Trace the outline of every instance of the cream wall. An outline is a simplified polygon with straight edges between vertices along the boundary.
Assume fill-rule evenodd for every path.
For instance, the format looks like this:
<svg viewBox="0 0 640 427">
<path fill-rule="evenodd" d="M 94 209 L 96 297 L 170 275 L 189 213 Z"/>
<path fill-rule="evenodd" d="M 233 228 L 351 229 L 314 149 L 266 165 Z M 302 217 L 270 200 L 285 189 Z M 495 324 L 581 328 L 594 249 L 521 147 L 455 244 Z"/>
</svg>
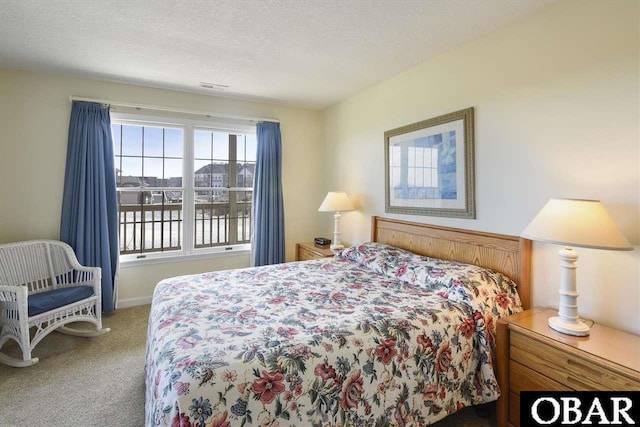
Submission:
<svg viewBox="0 0 640 427">
<path fill-rule="evenodd" d="M 315 212 L 327 190 L 346 190 L 360 208 L 343 216 L 343 238 L 347 243 L 368 240 L 371 215 L 382 215 L 423 222 L 518 235 L 550 197 L 600 198 L 634 246 L 634 252 L 611 252 L 580 249 L 578 278 L 581 314 L 601 322 L 640 334 L 640 176 L 638 1 L 622 0 L 615 2 L 562 0 L 491 34 L 460 47 L 350 97 L 320 113 L 314 111 L 65 76 L 0 69 L 0 242 L 58 237 L 70 105 L 68 94 L 236 114 L 280 118 L 283 138 L 283 173 L 286 219 L 287 259 L 293 259 L 295 242 L 332 233 L 332 215 Z M 476 108 L 476 180 L 477 220 L 465 220 L 384 214 L 383 131 L 470 106 Z M 120 300 L 148 299 L 156 282 L 165 277 L 249 265 L 248 255 L 122 269 Z M 557 306 L 558 269 L 557 246 L 535 243 L 533 259 L 534 305 Z"/>
<path fill-rule="evenodd" d="M 71 105 L 67 97 L 72 95 L 240 115 L 275 118 L 280 120 L 283 150 L 283 187 L 286 221 L 285 230 L 287 260 L 294 260 L 295 242 L 309 240 L 317 234 L 316 210 L 322 198 L 321 182 L 317 178 L 320 172 L 320 165 L 316 160 L 323 155 L 320 142 L 320 113 L 316 111 L 179 92 L 65 76 L 4 69 L 0 69 L 0 243 L 39 238 L 58 238 L 68 130 Z M 245 267 L 249 265 L 249 255 L 238 255 L 212 259 L 121 268 L 119 300 L 138 302 L 149 300 L 156 283 L 166 277 L 229 268 Z"/>
<path fill-rule="evenodd" d="M 633 252 L 613 252 L 579 249 L 578 289 L 581 314 L 602 323 L 640 334 L 640 237 L 639 26 L 639 2 L 633 1 L 568 0 L 548 6 L 497 31 L 360 92 L 324 111 L 325 157 L 336 165 L 324 190 L 342 189 L 355 199 L 360 209 L 343 215 L 343 240 L 353 243 L 369 239 L 371 215 L 382 215 L 427 223 L 518 235 L 550 197 L 592 198 L 601 200 L 635 248 Z M 391 129 L 471 106 L 475 107 L 476 186 L 477 220 L 471 220 L 385 214 L 383 133 Z M 558 246 L 534 243 L 533 266 L 533 304 L 557 307 L 559 274 Z M 321 218 L 323 234 L 329 234 L 332 226 L 330 218 Z"/>
</svg>

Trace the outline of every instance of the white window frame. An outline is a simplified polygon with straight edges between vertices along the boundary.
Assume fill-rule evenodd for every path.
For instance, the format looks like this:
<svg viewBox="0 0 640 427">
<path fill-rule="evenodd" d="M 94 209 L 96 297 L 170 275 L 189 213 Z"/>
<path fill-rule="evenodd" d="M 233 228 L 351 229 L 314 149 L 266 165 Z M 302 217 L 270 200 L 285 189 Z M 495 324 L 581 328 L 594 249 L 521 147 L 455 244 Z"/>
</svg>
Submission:
<svg viewBox="0 0 640 427">
<path fill-rule="evenodd" d="M 120 267 L 173 262 L 238 255 L 248 255 L 251 251 L 252 243 L 239 244 L 195 249 L 193 236 L 195 211 L 194 195 L 196 188 L 194 184 L 194 136 L 196 130 L 214 131 L 256 135 L 255 125 L 222 122 L 218 120 L 200 120 L 167 116 L 157 116 L 126 113 L 111 111 L 111 124 L 123 124 L 127 125 L 182 128 L 184 132 L 183 150 L 182 209 L 181 235 L 182 239 L 182 249 L 178 250 L 158 252 L 150 252 L 142 254 L 129 254 L 119 255 Z"/>
</svg>

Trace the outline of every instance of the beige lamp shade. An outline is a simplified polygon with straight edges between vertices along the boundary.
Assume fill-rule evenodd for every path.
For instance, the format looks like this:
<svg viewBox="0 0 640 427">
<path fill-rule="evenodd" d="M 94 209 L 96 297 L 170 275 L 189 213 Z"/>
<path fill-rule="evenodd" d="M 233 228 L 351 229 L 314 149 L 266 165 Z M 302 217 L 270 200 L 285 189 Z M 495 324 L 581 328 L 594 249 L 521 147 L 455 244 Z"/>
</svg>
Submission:
<svg viewBox="0 0 640 427">
<path fill-rule="evenodd" d="M 564 199 L 550 199 L 547 203 L 522 233 L 523 237 L 543 242 L 598 249 L 619 250 L 632 250 L 633 248 L 616 225 L 601 203 L 596 200 Z"/>
<path fill-rule="evenodd" d="M 566 245 L 558 252 L 561 260 L 560 295 L 558 316 L 549 318 L 548 322 L 549 327 L 561 333 L 576 336 L 586 336 L 590 334 L 590 326 L 581 320 L 578 313 L 577 268 L 576 262 L 579 256 L 572 246 L 600 249 L 619 250 L 632 250 L 631 246 L 600 202 L 596 200 L 562 199 L 550 199 L 547 203 L 522 233 L 523 237 L 543 242 Z"/>
<path fill-rule="evenodd" d="M 323 201 L 318 211 L 323 212 L 342 212 L 354 210 L 354 206 L 347 196 L 345 192 L 329 192 Z"/>
</svg>

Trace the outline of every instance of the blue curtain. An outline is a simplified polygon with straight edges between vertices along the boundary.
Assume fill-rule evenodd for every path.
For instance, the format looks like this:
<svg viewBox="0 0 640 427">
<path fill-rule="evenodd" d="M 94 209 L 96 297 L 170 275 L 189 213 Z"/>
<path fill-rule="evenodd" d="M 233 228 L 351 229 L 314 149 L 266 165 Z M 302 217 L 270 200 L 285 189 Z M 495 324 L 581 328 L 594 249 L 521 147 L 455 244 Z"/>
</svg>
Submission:
<svg viewBox="0 0 640 427">
<path fill-rule="evenodd" d="M 102 309 L 106 312 L 115 311 L 115 283 L 118 261 L 118 230 L 116 190 L 113 147 L 109 109 L 96 103 L 82 102 L 73 102 L 69 130 L 60 233 L 60 239 L 73 247 L 81 265 L 102 267 Z"/>
<path fill-rule="evenodd" d="M 285 262 L 284 212 L 283 204 L 281 168 L 282 161 L 281 148 L 281 136 L 279 123 L 265 122 L 257 124 L 257 153 L 256 170 L 254 182 L 254 265 L 258 266 L 281 263 Z"/>
</svg>

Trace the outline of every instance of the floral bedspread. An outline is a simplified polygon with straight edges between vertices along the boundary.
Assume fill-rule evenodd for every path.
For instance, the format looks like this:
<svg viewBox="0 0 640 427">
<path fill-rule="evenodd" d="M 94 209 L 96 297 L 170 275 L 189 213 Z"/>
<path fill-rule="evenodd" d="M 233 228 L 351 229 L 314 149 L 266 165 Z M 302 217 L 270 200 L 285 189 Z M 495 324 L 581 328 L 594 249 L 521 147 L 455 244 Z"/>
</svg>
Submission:
<svg viewBox="0 0 640 427">
<path fill-rule="evenodd" d="M 473 266 L 425 258 L 384 245 L 366 244 L 347 249 L 336 258 L 178 277 L 162 281 L 155 290 L 149 323 L 146 360 L 146 425 L 197 426 L 323 426 L 428 425 L 466 406 L 495 400 L 499 395 L 492 359 L 496 318 L 521 310 L 514 282 L 499 274 Z"/>
</svg>

